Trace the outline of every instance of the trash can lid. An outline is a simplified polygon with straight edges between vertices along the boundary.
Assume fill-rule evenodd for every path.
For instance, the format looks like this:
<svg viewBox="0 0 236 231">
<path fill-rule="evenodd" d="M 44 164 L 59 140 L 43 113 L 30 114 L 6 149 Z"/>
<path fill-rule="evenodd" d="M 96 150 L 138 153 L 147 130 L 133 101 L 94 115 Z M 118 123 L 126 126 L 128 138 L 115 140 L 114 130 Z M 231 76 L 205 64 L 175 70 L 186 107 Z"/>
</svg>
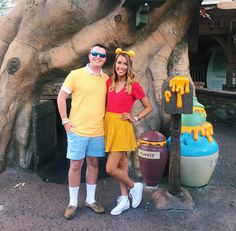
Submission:
<svg viewBox="0 0 236 231">
<path fill-rule="evenodd" d="M 158 142 L 167 140 L 166 139 L 166 138 L 162 133 L 158 132 L 155 130 L 150 130 L 146 132 L 141 135 L 140 140 L 147 141 Z"/>
</svg>

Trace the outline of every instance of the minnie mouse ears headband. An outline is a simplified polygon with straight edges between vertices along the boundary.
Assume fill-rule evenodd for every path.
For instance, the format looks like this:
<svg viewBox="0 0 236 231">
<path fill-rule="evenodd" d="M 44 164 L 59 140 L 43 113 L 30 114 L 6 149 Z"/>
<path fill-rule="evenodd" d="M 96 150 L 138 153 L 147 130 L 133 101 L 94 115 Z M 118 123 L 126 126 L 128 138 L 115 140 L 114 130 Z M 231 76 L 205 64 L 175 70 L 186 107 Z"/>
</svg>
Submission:
<svg viewBox="0 0 236 231">
<path fill-rule="evenodd" d="M 115 52 L 117 55 L 120 54 L 124 53 L 129 55 L 130 59 L 133 59 L 134 55 L 135 57 L 135 52 L 133 50 L 129 50 L 128 52 L 121 49 L 122 48 L 117 48 L 115 51 Z"/>
</svg>

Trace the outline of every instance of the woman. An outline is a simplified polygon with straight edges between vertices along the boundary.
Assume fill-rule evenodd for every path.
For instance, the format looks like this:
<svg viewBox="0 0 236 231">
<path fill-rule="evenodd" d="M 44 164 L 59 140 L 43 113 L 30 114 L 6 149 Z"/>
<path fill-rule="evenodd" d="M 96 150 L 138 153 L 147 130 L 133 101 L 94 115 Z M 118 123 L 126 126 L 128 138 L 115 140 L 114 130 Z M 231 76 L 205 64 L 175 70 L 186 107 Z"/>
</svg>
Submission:
<svg viewBox="0 0 236 231">
<path fill-rule="evenodd" d="M 107 104 L 105 120 L 105 150 L 109 153 L 106 166 L 106 170 L 108 174 L 115 177 L 119 181 L 121 194 L 117 201 L 117 205 L 111 212 L 112 215 L 118 215 L 129 208 L 130 208 L 130 204 L 128 196 L 128 191 L 130 191 L 130 195 L 132 198 L 132 207 L 135 208 L 140 204 L 142 198 L 143 184 L 141 183 L 136 183 L 131 180 L 128 175 L 128 162 L 126 154 L 127 151 L 134 151 L 137 146 L 132 123 L 136 122 L 143 118 L 153 110 L 148 99 L 139 83 L 135 81 L 135 78 L 132 69 L 132 58 L 135 56 L 133 51 L 126 52 L 119 48 L 116 48 L 116 55 L 113 68 L 113 75 L 107 82 Z M 135 100 L 140 100 L 144 107 L 144 108 L 136 117 L 130 114 L 131 109 Z"/>
</svg>

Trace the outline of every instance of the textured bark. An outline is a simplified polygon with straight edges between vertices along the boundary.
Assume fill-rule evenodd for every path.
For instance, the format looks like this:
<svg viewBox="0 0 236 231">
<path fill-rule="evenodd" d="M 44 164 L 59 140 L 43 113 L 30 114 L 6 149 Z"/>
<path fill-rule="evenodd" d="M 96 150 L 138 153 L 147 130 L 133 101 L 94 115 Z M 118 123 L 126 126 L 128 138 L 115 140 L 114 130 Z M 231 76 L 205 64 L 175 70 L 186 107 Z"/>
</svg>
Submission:
<svg viewBox="0 0 236 231">
<path fill-rule="evenodd" d="M 61 73 L 65 75 L 72 68 L 84 65 L 87 52 L 92 44 L 99 42 L 104 44 L 112 51 L 118 46 L 127 49 L 133 48 L 136 53 L 134 64 L 135 73 L 150 98 L 155 111 L 146 119 L 140 123 L 136 130 L 138 135 L 143 131 L 153 128 L 160 130 L 165 116 L 161 109 L 161 85 L 168 75 L 168 63 L 173 51 L 186 34 L 194 14 L 201 1 L 197 0 L 168 0 L 162 7 L 153 9 L 150 13 L 148 24 L 140 30 L 135 29 L 135 15 L 133 11 L 126 8 L 122 8 L 119 0 L 91 0 L 87 1 L 71 0 L 58 1 L 54 0 L 19 0 L 17 5 L 10 14 L 0 19 L 0 144 L 0 172 L 4 169 L 7 156 L 15 156 L 20 166 L 27 167 L 27 154 L 28 136 L 30 131 L 31 111 L 31 105 L 37 103 L 41 85 L 51 77 L 53 73 Z M 138 102 L 134 110 L 138 111 L 142 108 Z M 183 63 L 178 68 L 182 70 Z M 164 127 L 169 126 L 165 123 Z"/>
</svg>

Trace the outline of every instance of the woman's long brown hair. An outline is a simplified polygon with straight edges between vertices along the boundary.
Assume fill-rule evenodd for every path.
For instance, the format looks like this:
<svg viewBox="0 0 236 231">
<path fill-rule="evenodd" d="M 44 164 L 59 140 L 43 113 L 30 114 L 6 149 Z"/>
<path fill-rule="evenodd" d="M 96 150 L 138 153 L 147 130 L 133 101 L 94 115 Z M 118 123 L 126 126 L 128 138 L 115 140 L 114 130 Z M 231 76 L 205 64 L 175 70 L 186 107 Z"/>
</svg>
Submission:
<svg viewBox="0 0 236 231">
<path fill-rule="evenodd" d="M 135 76 L 133 72 L 132 65 L 132 61 L 130 57 L 127 53 L 121 53 L 116 55 L 113 66 L 113 74 L 111 78 L 112 78 L 112 82 L 109 88 L 109 91 L 111 91 L 115 90 L 115 85 L 118 80 L 118 76 L 115 69 L 116 68 L 116 64 L 118 57 L 122 56 L 126 59 L 127 65 L 126 82 L 125 86 L 125 90 L 129 95 L 132 89 L 132 83 L 135 82 Z"/>
</svg>

